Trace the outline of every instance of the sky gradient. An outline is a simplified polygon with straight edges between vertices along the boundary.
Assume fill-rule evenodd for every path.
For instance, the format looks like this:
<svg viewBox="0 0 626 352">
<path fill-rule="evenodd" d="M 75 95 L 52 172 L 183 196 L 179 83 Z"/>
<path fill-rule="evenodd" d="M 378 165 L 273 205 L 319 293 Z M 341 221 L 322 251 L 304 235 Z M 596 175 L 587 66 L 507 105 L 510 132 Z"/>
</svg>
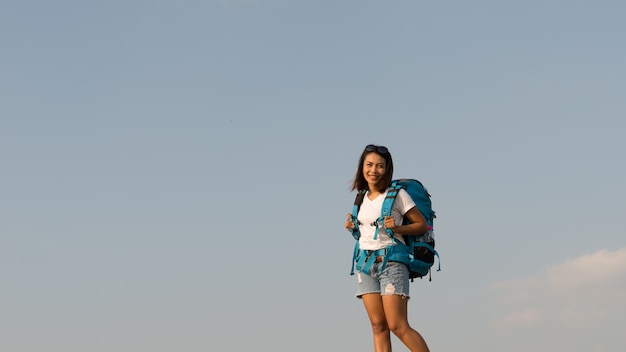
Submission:
<svg viewBox="0 0 626 352">
<path fill-rule="evenodd" d="M 434 227 L 443 270 L 412 284 L 408 319 L 424 336 L 432 351 L 520 352 L 524 351 L 621 352 L 626 344 L 626 235 L 622 221 L 626 210 L 626 139 L 625 3 L 621 1 L 300 1 L 292 0 L 136 1 L 1 1 L 0 5 L 0 281 L 0 350 L 8 352 L 323 351 L 373 351 L 369 324 L 361 302 L 354 298 L 355 278 L 349 275 L 354 240 L 342 226 L 354 196 L 349 189 L 362 148 L 369 143 L 386 145 L 393 155 L 396 177 L 418 178 L 429 188 L 437 217 Z M 394 338 L 396 351 L 406 349 Z"/>
</svg>

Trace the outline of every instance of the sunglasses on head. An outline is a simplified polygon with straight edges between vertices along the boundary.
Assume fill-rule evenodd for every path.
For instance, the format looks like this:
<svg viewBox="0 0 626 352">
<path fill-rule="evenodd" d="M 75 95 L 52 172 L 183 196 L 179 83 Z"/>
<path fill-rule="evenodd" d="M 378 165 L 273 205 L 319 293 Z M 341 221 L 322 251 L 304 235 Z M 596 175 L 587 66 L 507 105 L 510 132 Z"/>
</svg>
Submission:
<svg viewBox="0 0 626 352">
<path fill-rule="evenodd" d="M 372 144 L 365 146 L 365 151 L 367 152 L 371 152 L 376 151 L 377 153 L 384 154 L 389 154 L 389 152 L 387 148 L 383 146 L 377 146 Z"/>
</svg>

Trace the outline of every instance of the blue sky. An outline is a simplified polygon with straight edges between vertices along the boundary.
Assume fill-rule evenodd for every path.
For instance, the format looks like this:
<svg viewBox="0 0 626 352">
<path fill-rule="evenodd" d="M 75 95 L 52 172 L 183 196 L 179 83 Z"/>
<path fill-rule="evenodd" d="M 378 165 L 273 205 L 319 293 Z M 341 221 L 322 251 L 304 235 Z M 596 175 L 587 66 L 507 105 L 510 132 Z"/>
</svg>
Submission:
<svg viewBox="0 0 626 352">
<path fill-rule="evenodd" d="M 271 350 L 276 351 L 371 351 L 370 327 L 360 302 L 354 298 L 355 279 L 349 275 L 353 240 L 342 224 L 354 198 L 348 189 L 362 148 L 368 143 L 386 144 L 394 156 L 396 176 L 418 178 L 430 189 L 438 216 L 435 226 L 443 270 L 411 285 L 410 321 L 425 337 L 433 351 L 621 351 L 626 343 L 626 244 L 622 222 L 626 208 L 625 130 L 626 50 L 623 45 L 625 3 L 618 1 L 264 1 L 6 1 L 0 3 L 0 97 L 0 280 L 0 350 L 14 352 Z"/>
</svg>

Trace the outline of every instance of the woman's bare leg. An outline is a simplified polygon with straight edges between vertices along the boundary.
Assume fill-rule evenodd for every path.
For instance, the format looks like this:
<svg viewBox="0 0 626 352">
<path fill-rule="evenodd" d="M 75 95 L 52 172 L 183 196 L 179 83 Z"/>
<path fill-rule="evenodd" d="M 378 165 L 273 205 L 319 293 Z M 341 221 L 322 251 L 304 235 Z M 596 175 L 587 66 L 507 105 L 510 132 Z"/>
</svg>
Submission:
<svg viewBox="0 0 626 352">
<path fill-rule="evenodd" d="M 383 311 L 385 315 L 388 328 L 395 335 L 409 348 L 411 352 L 429 352 L 429 349 L 425 341 L 420 334 L 409 325 L 407 313 L 408 299 L 402 297 L 402 296 L 393 294 L 381 296 Z"/>
<path fill-rule="evenodd" d="M 375 352 L 391 352 L 391 343 L 390 330 L 387 324 L 385 312 L 383 305 L 383 301 L 380 294 L 376 293 L 362 295 L 362 299 L 372 327 Z"/>
</svg>

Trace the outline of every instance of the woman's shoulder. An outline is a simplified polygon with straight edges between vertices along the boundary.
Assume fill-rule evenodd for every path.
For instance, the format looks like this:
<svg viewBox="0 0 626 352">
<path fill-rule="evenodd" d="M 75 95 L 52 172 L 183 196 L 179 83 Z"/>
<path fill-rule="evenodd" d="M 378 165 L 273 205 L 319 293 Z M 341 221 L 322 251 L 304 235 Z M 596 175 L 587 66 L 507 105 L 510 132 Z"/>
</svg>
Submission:
<svg viewBox="0 0 626 352">
<path fill-rule="evenodd" d="M 410 196 L 407 191 L 403 188 L 402 188 L 400 189 L 399 189 L 398 193 L 398 197 L 403 197 L 403 198 L 407 197 L 410 198 Z"/>
<path fill-rule="evenodd" d="M 407 191 L 403 188 L 399 188 L 397 192 L 396 198 L 400 198 L 399 197 L 403 198 L 410 197 Z M 392 190 L 392 187 L 389 188 L 383 192 L 383 193 L 386 198 L 390 190 Z"/>
<path fill-rule="evenodd" d="M 398 199 L 402 200 L 402 203 L 407 204 L 415 204 L 408 192 L 404 189 L 400 189 L 398 192 L 397 197 Z"/>
</svg>

